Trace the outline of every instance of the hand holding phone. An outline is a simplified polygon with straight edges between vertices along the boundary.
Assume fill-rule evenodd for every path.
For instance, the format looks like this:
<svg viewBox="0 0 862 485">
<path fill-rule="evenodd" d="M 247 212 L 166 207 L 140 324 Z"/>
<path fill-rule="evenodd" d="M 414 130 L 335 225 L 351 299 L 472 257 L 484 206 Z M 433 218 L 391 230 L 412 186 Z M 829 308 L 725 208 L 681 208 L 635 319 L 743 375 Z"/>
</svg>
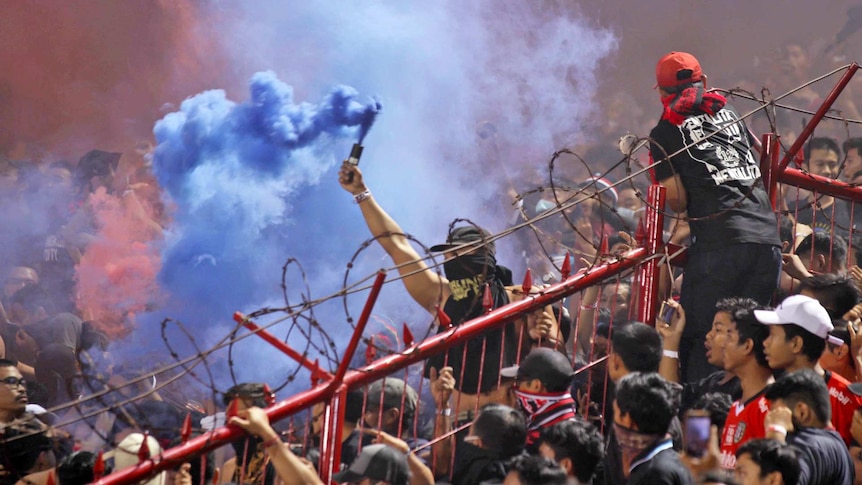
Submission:
<svg viewBox="0 0 862 485">
<path fill-rule="evenodd" d="M 659 313 L 659 318 L 666 323 L 671 324 L 673 316 L 676 312 L 676 308 L 670 305 L 667 301 L 663 301 Z"/>
<path fill-rule="evenodd" d="M 698 458 L 703 457 L 706 453 L 709 445 L 711 422 L 710 414 L 704 410 L 691 410 L 685 415 L 683 430 L 683 440 L 684 450 L 687 455 Z"/>
</svg>

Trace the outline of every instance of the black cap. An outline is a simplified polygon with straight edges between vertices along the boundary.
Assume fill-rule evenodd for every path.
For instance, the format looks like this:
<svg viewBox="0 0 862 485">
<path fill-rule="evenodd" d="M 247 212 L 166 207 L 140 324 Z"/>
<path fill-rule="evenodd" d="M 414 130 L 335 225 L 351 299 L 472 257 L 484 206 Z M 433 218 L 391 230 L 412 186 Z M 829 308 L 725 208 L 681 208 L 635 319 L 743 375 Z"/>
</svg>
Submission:
<svg viewBox="0 0 862 485">
<path fill-rule="evenodd" d="M 569 387 L 575 375 L 572 364 L 567 356 L 555 350 L 547 348 L 538 348 L 533 350 L 522 360 L 520 365 L 503 368 L 500 373 L 504 377 L 526 380 L 539 379 L 547 389 L 560 389 Z"/>
<path fill-rule="evenodd" d="M 357 482 L 365 478 L 387 482 L 393 485 L 407 485 L 409 481 L 409 473 L 406 455 L 386 445 L 380 444 L 371 444 L 363 447 L 359 455 L 348 468 L 331 476 L 334 481 L 339 483 L 348 482 Z"/>
<path fill-rule="evenodd" d="M 446 244 L 439 244 L 431 247 L 429 251 L 436 252 L 446 251 L 465 244 L 483 241 L 486 241 L 485 247 L 492 257 L 495 255 L 495 245 L 490 239 L 490 234 L 486 231 L 476 226 L 462 226 L 453 229 L 448 236 Z"/>
</svg>

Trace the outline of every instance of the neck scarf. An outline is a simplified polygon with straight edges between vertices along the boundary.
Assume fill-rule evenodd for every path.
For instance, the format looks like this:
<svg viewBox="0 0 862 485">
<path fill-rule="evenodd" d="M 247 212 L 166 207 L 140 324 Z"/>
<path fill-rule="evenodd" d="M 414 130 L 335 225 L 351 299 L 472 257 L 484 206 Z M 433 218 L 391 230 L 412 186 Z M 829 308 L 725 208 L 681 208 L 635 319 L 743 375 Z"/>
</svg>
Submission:
<svg viewBox="0 0 862 485">
<path fill-rule="evenodd" d="M 630 460 L 665 436 L 642 433 L 636 430 L 614 423 L 614 431 L 617 441 L 624 456 Z"/>
<path fill-rule="evenodd" d="M 662 119 L 667 121 L 676 126 L 681 125 L 687 117 L 694 115 L 705 114 L 714 115 L 726 105 L 726 98 L 718 93 L 706 92 L 702 82 L 697 82 L 682 90 L 678 93 L 674 93 L 661 99 L 664 108 Z"/>
</svg>

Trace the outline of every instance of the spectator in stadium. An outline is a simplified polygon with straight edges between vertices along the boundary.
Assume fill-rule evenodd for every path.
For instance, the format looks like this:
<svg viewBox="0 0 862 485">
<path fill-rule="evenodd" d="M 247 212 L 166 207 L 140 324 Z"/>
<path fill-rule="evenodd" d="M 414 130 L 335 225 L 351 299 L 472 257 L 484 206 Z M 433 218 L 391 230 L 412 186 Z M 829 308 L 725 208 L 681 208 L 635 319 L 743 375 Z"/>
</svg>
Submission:
<svg viewBox="0 0 862 485">
<path fill-rule="evenodd" d="M 862 297 L 853 277 L 844 273 L 827 273 L 812 276 L 801 281 L 799 289 L 800 294 L 816 299 L 827 311 L 833 320 L 842 318 L 858 304 L 862 301 Z"/>
<path fill-rule="evenodd" d="M 523 453 L 527 434 L 523 415 L 515 409 L 504 405 L 493 404 L 482 407 L 461 447 L 463 451 L 456 452 L 454 468 L 451 481 L 452 485 L 472 485 L 485 481 L 504 480 L 508 474 L 507 461 Z"/>
<path fill-rule="evenodd" d="M 715 372 L 704 378 L 694 382 L 683 383 L 683 388 L 680 408 L 681 414 L 691 408 L 695 400 L 707 393 L 715 392 L 724 393 L 731 396 L 732 400 L 739 399 L 742 394 L 739 378 L 724 369 L 724 355 L 722 350 L 731 321 L 731 313 L 741 305 L 746 304 L 752 309 L 758 304 L 752 300 L 733 298 L 718 300 L 711 328 L 706 335 L 704 343 L 708 363 L 718 368 Z M 669 382 L 679 382 L 679 362 L 678 355 L 679 347 L 686 323 L 685 312 L 681 305 L 671 299 L 665 303 L 674 310 L 670 322 L 665 322 L 660 315 L 656 322 L 656 328 L 662 336 L 662 357 L 659 369 L 660 374 Z"/>
<path fill-rule="evenodd" d="M 712 426 L 715 426 L 717 430 L 723 430 L 728 416 L 733 404 L 733 398 L 727 394 L 719 392 L 710 392 L 700 396 L 693 404 L 690 409 L 696 411 L 704 411 L 709 414 Z"/>
<path fill-rule="evenodd" d="M 222 470 L 222 483 L 234 483 L 238 484 L 249 483 L 273 485 L 277 471 L 273 467 L 274 463 L 266 461 L 267 443 L 261 436 L 262 429 L 256 428 L 252 435 L 244 439 L 238 439 L 231 443 L 236 456 L 225 463 Z M 238 416 L 250 416 L 244 413 L 252 407 L 263 408 L 267 407 L 267 395 L 264 385 L 259 383 L 240 383 L 228 389 L 223 396 L 223 404 L 228 410 L 234 405 Z M 241 420 L 234 423 L 241 426 L 245 423 Z"/>
<path fill-rule="evenodd" d="M 621 448 L 623 471 L 629 485 L 662 483 L 669 484 L 694 484 L 689 471 L 682 463 L 668 434 L 671 422 L 678 413 L 678 397 L 676 389 L 656 373 L 645 373 L 635 372 L 624 377 L 618 382 L 614 410 L 614 433 Z"/>
<path fill-rule="evenodd" d="M 570 359 L 564 354 L 555 350 L 546 348 L 535 348 L 525 357 L 520 364 L 502 369 L 501 375 L 515 380 L 516 385 L 513 389 L 521 410 L 526 415 L 527 433 L 526 443 L 528 451 L 536 451 L 540 434 L 543 429 L 560 422 L 574 418 L 577 414 L 575 402 L 571 394 L 570 389 L 574 376 L 574 372 Z"/>
<path fill-rule="evenodd" d="M 851 181 L 853 175 L 862 170 L 862 137 L 852 137 L 843 142 L 842 147 L 845 159 L 843 164 L 842 177 L 845 181 Z"/>
<path fill-rule="evenodd" d="M 551 459 L 543 456 L 523 455 L 514 458 L 510 465 L 509 471 L 502 485 L 567 485 L 570 483 L 565 472 L 560 465 Z"/>
<path fill-rule="evenodd" d="M 634 372 L 649 373 L 654 373 L 658 371 L 661 355 L 662 344 L 661 337 L 655 329 L 641 322 L 630 322 L 619 326 L 614 329 L 611 338 L 611 347 L 608 359 L 608 375 L 615 385 L 626 376 Z M 611 428 L 609 424 L 607 428 L 608 442 L 604 464 L 605 484 L 625 483 L 625 479 L 622 451 L 616 436 L 616 427 Z M 607 398 L 611 403 L 614 399 L 614 392 L 609 392 Z M 606 416 L 605 420 L 609 420 L 612 416 Z"/>
<path fill-rule="evenodd" d="M 790 273 L 791 269 L 795 270 L 790 274 L 795 278 L 802 280 L 813 275 L 825 273 L 838 273 L 846 270 L 847 246 L 846 240 L 838 233 L 831 233 L 823 231 L 816 231 L 803 239 L 797 246 L 796 253 L 804 266 L 804 271 L 791 268 L 791 264 L 785 255 L 784 270 Z"/>
<path fill-rule="evenodd" d="M 361 170 L 345 160 L 339 173 L 339 182 L 344 189 L 353 195 L 373 236 L 398 266 L 402 281 L 411 297 L 424 309 L 436 317 L 440 307 L 455 326 L 485 313 L 483 305 L 484 288 L 490 289 L 494 308 L 505 305 L 515 297 L 513 290 L 505 288 L 512 285 L 511 271 L 497 264 L 495 246 L 487 232 L 475 226 L 460 226 L 451 230 L 446 242 L 430 249 L 435 252 L 443 252 L 445 278 L 427 265 L 398 225 L 377 202 L 365 185 Z M 439 370 L 445 365 L 452 367 L 457 378 L 454 400 L 460 408 L 455 410 L 459 417 L 487 403 L 504 402 L 509 391 L 509 386 L 498 386 L 500 369 L 517 363 L 519 348 L 528 352 L 531 343 L 520 341 L 527 338 L 552 337 L 560 334 L 558 325 L 551 311 L 547 309 L 533 316 L 533 325 L 523 321 L 509 323 L 503 327 L 485 332 L 482 337 L 449 349 L 447 353 L 433 357 L 426 362 L 425 377 L 430 377 L 430 368 Z M 519 332 L 523 325 L 530 327 L 531 332 Z M 537 335 L 531 335 L 537 328 L 545 329 Z M 437 332 L 447 331 L 441 323 Z"/>
<path fill-rule="evenodd" d="M 799 459 L 796 451 L 793 447 L 779 441 L 768 439 L 756 439 L 743 444 L 736 452 L 736 462 L 735 475 L 740 485 L 796 485 L 799 479 L 800 471 Z"/>
<path fill-rule="evenodd" d="M 401 379 L 392 377 L 387 377 L 371 384 L 368 389 L 363 420 L 364 427 L 381 430 L 391 435 L 405 440 L 412 449 L 422 445 L 428 441 L 413 436 L 413 421 L 415 417 L 418 403 L 418 395 L 412 387 Z"/>
<path fill-rule="evenodd" d="M 838 343 L 834 340 L 827 341 L 826 348 L 819 361 L 820 366 L 825 370 L 833 373 L 842 377 L 850 382 L 857 381 L 857 374 L 856 361 L 851 354 L 851 341 L 850 332 L 848 326 L 852 324 L 843 319 L 833 320 L 834 329 L 829 335 L 839 340 L 843 343 Z"/>
<path fill-rule="evenodd" d="M 674 211 L 688 215 L 692 240 L 683 278 L 680 302 L 685 309 L 688 320 L 679 350 L 682 382 L 696 381 L 708 376 L 715 370 L 707 361 L 705 350 L 701 344 L 709 330 L 718 299 L 734 296 L 750 297 L 762 304 L 768 304 L 777 285 L 781 259 L 776 220 L 766 193 L 759 181 L 760 173 L 752 148 L 748 128 L 721 94 L 707 91 L 707 78 L 694 55 L 682 52 L 671 52 L 660 59 L 656 68 L 657 85 L 664 108 L 662 118 L 650 134 L 650 156 L 656 163 L 653 173 L 654 180 L 667 188 L 667 203 Z"/>
<path fill-rule="evenodd" d="M 811 369 L 824 380 L 829 390 L 827 395 L 831 401 L 831 423 L 848 445 L 852 438 L 850 430 L 854 413 L 862 403 L 859 398 L 848 389 L 850 383 L 839 375 L 823 369 L 818 362 L 824 351 L 827 340 L 837 345 L 842 344 L 841 340 L 829 335 L 834 328 L 827 312 L 817 300 L 803 295 L 794 295 L 784 300 L 774 311 L 755 310 L 756 319 L 769 327 L 769 336 L 764 343 L 764 349 L 769 366 L 776 371 L 781 370 L 791 373 L 804 369 Z"/>
<path fill-rule="evenodd" d="M 839 234 L 845 237 L 850 233 L 851 223 L 850 211 L 847 204 L 839 202 L 832 196 L 814 193 L 801 189 L 797 194 L 795 190 L 788 193 L 788 206 L 791 214 L 797 222 L 811 227 L 815 233 L 822 232 L 829 234 Z M 812 174 L 824 177 L 828 179 L 837 179 L 839 175 L 841 153 L 838 143 L 835 139 L 826 137 L 814 137 L 805 145 L 805 168 Z"/>
<path fill-rule="evenodd" d="M 769 335 L 768 329 L 759 323 L 755 315 L 756 302 L 749 299 L 732 299 L 725 302 L 729 317 L 724 344 L 720 350 L 723 354 L 725 370 L 739 377 L 742 390 L 742 396 L 732 404 L 720 437 L 721 467 L 727 470 L 734 470 L 736 463 L 736 452 L 741 445 L 752 439 L 763 438 L 767 435 L 762 421 L 769 409 L 769 404 L 763 393 L 773 380 L 772 371 L 764 353 L 764 342 Z"/>
<path fill-rule="evenodd" d="M 603 441 L 602 436 L 594 426 L 581 419 L 568 419 L 543 429 L 540 436 L 539 447 L 539 453 L 543 456 L 556 462 L 564 469 L 571 485 L 581 485 L 590 484 L 597 468 L 604 456 Z"/>
<path fill-rule="evenodd" d="M 766 416 L 764 424 L 767 430 L 767 437 L 792 445 L 797 450 L 800 466 L 799 484 L 850 484 L 854 482 L 855 469 L 847 447 L 839 434 L 829 426 L 831 412 L 829 390 L 821 377 L 811 369 L 803 369 L 786 373 L 767 389 L 765 396 L 771 403 L 771 410 Z"/>
<path fill-rule="evenodd" d="M 302 460 L 293 453 L 287 445 L 282 442 L 278 433 L 270 425 L 269 420 L 262 408 L 256 406 L 252 406 L 246 409 L 240 410 L 236 416 L 230 418 L 230 424 L 240 427 L 255 437 L 254 441 L 259 442 L 269 458 L 269 464 L 277 474 L 282 483 L 302 485 L 322 485 L 322 482 L 311 464 Z M 249 470 L 242 483 L 260 483 L 252 478 L 248 478 L 253 471 Z M 403 470 L 406 472 L 406 465 Z"/>
<path fill-rule="evenodd" d="M 345 412 L 342 427 L 341 463 L 349 466 L 357 456 L 360 446 L 364 446 L 373 442 L 373 437 L 359 431 L 358 424 L 362 418 L 364 395 L 361 389 L 357 389 L 348 392 L 345 404 Z M 320 402 L 311 408 L 311 431 L 312 437 L 318 445 L 324 416 L 325 404 Z"/>
</svg>

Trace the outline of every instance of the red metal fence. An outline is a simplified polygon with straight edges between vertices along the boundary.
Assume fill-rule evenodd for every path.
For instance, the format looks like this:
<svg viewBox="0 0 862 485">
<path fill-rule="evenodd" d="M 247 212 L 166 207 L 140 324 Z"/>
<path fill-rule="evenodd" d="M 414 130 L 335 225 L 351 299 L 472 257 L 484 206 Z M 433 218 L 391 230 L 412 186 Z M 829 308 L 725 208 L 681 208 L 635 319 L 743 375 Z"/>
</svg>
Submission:
<svg viewBox="0 0 862 485">
<path fill-rule="evenodd" d="M 678 254 L 673 263 L 684 259 L 684 248 L 665 246 L 663 239 L 664 218 L 661 210 L 664 206 L 664 189 L 654 184 L 648 191 L 644 230 L 637 247 L 620 256 L 563 278 L 562 282 L 543 288 L 538 292 L 420 342 L 411 344 L 402 351 L 379 359 L 360 369 L 349 370 L 348 365 L 356 350 L 385 277 L 384 273 L 379 273 L 365 307 L 335 375 L 325 372 L 283 343 L 241 316 L 236 317 L 247 327 L 309 369 L 320 383 L 307 390 L 281 401 L 266 409 L 270 421 L 277 422 L 321 402 L 326 402 L 320 442 L 321 457 L 319 470 L 322 478 L 328 482 L 340 462 L 341 427 L 347 391 L 362 387 L 415 363 L 479 336 L 527 314 L 634 268 L 638 302 L 631 314 L 638 320 L 651 323 L 655 321 L 661 255 Z M 791 160 L 798 160 L 801 148 L 859 67 L 854 63 L 848 69 L 806 128 L 782 159 L 777 138 L 770 134 L 764 136 L 761 152 L 761 166 L 763 179 L 775 207 L 779 183 L 798 187 L 852 201 L 862 201 L 862 188 L 804 172 L 788 166 Z M 225 445 L 243 435 L 242 429 L 224 425 L 142 462 L 136 467 L 122 470 L 101 478 L 97 483 L 105 485 L 132 483 L 145 479 L 161 471 L 174 468 L 193 457 Z"/>
</svg>

